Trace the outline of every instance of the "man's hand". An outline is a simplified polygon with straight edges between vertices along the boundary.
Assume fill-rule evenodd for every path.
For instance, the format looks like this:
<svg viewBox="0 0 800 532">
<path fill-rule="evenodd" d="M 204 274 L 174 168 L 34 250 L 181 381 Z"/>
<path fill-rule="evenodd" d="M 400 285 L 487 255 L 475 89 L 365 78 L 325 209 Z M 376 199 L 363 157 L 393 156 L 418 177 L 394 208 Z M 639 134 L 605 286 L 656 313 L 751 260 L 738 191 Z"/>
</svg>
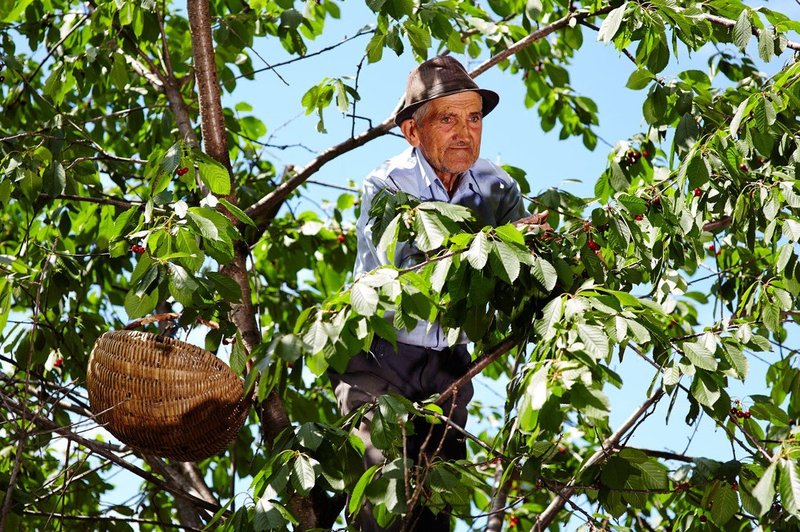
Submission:
<svg viewBox="0 0 800 532">
<path fill-rule="evenodd" d="M 538 229 L 543 232 L 548 232 L 553 230 L 547 221 L 550 212 L 546 210 L 520 219 L 514 222 L 514 225 L 522 230 L 529 229 Z"/>
</svg>

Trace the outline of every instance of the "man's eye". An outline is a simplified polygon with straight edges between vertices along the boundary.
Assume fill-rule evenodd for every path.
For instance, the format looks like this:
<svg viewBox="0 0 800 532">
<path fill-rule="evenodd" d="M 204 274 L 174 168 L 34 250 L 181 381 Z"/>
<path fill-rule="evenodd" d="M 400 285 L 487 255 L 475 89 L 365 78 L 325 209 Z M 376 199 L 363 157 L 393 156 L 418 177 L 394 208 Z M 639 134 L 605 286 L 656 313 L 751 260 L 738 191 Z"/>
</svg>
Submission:
<svg viewBox="0 0 800 532">
<path fill-rule="evenodd" d="M 481 115 L 477 114 L 470 116 L 470 122 L 475 123 L 476 123 L 480 122 L 482 118 Z"/>
<path fill-rule="evenodd" d="M 448 116 L 444 116 L 441 118 L 441 122 L 445 124 L 448 124 L 452 122 L 452 117 Z"/>
</svg>

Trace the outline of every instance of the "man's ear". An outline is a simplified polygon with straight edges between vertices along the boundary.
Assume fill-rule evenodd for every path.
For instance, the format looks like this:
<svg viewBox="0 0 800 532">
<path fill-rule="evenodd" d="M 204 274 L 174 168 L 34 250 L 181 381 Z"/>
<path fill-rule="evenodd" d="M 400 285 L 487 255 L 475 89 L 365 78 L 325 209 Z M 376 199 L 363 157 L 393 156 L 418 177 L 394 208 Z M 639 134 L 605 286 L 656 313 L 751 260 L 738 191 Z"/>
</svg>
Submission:
<svg viewBox="0 0 800 532">
<path fill-rule="evenodd" d="M 416 122 L 413 118 L 405 120 L 401 123 L 400 128 L 403 134 L 410 145 L 414 147 L 418 147 L 420 141 L 418 133 L 418 127 Z"/>
</svg>

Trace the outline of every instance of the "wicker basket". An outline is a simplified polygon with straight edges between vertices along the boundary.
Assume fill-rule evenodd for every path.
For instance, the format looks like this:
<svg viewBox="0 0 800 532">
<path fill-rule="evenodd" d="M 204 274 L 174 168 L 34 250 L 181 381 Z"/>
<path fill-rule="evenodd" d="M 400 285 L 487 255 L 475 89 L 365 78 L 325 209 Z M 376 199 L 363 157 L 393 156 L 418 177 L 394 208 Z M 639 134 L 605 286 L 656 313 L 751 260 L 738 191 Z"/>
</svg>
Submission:
<svg viewBox="0 0 800 532">
<path fill-rule="evenodd" d="M 90 356 L 87 374 L 87 384 L 91 409 L 100 423 L 122 442 L 141 452 L 181 461 L 197 461 L 219 453 L 236 437 L 249 412 L 250 400 L 243 395 L 243 382 L 226 364 L 210 352 L 185 342 L 140 331 L 120 330 L 105 333 L 97 340 Z"/>
</svg>

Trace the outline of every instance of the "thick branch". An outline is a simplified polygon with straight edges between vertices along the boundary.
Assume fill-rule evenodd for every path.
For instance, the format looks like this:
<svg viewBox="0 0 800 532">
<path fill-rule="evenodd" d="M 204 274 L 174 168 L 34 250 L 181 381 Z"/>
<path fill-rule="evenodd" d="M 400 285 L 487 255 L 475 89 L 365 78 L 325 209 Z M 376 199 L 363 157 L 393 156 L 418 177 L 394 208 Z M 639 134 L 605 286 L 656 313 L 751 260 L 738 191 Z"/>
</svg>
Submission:
<svg viewBox="0 0 800 532">
<path fill-rule="evenodd" d="M 481 372 L 485 368 L 501 356 L 507 353 L 517 345 L 518 340 L 510 335 L 499 344 L 488 352 L 485 353 L 475 360 L 464 375 L 450 385 L 441 395 L 437 400 L 436 404 L 442 406 L 454 392 Z"/>
<path fill-rule="evenodd" d="M 205 152 L 230 171 L 231 165 L 228 151 L 226 130 L 221 101 L 221 95 L 217 75 L 211 28 L 211 20 L 208 0 L 189 0 L 187 4 L 192 42 L 193 55 L 201 113 L 201 123 Z"/>
<path fill-rule="evenodd" d="M 538 531 L 546 530 L 576 491 L 576 482 L 581 473 L 617 451 L 619 442 L 643 415 L 664 396 L 664 391 L 659 389 L 640 406 L 633 413 L 622 425 L 617 431 L 603 441 L 600 447 L 581 467 L 571 480 L 542 513 L 538 516 L 534 529 Z"/>
</svg>

